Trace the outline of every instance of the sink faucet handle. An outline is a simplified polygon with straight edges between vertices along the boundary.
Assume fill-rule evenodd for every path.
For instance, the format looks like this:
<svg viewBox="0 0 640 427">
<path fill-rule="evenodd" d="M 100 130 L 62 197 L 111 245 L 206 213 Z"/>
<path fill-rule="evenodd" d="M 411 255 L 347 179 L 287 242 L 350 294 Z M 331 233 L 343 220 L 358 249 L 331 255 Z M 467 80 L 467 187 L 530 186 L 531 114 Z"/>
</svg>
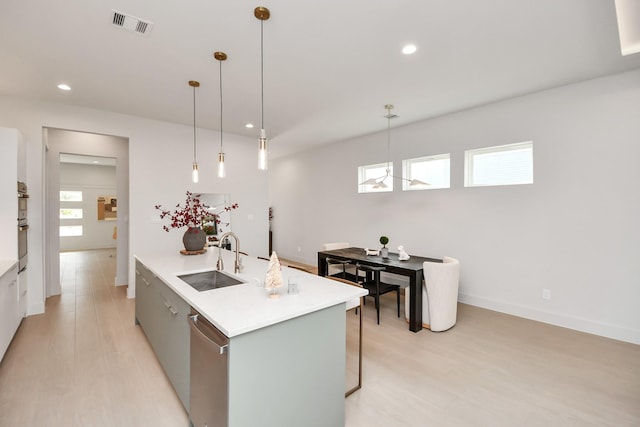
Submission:
<svg viewBox="0 0 640 427">
<path fill-rule="evenodd" d="M 216 264 L 216 269 L 219 271 L 224 270 L 224 265 L 223 260 L 221 255 L 220 254 Z"/>
</svg>

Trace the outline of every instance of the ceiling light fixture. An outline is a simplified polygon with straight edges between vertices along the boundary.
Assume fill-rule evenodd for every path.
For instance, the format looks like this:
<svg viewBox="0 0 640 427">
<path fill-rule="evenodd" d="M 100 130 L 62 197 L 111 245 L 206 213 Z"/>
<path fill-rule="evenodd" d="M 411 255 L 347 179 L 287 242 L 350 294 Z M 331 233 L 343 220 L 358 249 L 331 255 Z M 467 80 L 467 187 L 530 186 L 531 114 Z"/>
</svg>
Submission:
<svg viewBox="0 0 640 427">
<path fill-rule="evenodd" d="M 224 178 L 226 174 L 225 171 L 225 156 L 223 146 L 223 103 L 222 80 L 222 61 L 226 61 L 227 57 L 226 53 L 222 52 L 214 52 L 214 58 L 219 61 L 220 66 L 219 77 L 220 103 L 220 149 L 218 157 L 218 178 Z"/>
<path fill-rule="evenodd" d="M 383 117 L 387 118 L 387 167 L 384 175 L 377 178 L 370 178 L 360 184 L 370 186 L 375 189 L 383 189 L 388 187 L 385 181 L 388 178 L 396 178 L 408 181 L 410 186 L 425 185 L 431 185 L 429 184 L 417 179 L 409 179 L 402 177 L 398 177 L 391 174 L 391 159 L 390 152 L 391 130 L 390 123 L 392 118 L 397 118 L 398 116 L 390 112 L 395 107 L 391 104 L 388 104 L 383 107 L 387 110 L 387 114 Z"/>
<path fill-rule="evenodd" d="M 259 170 L 268 170 L 268 155 L 267 138 L 264 123 L 264 63 L 263 59 L 264 55 L 263 42 L 263 27 L 264 21 L 269 19 L 270 15 L 270 11 L 265 7 L 256 7 L 254 10 L 254 16 L 260 21 L 261 27 L 261 44 L 260 44 L 261 60 L 261 126 L 259 142 L 259 149 L 258 166 Z"/>
<path fill-rule="evenodd" d="M 194 157 L 193 162 L 192 177 L 192 181 L 196 184 L 199 180 L 198 171 L 198 167 L 196 151 L 196 98 L 195 91 L 196 93 L 196 88 L 200 86 L 200 82 L 191 80 L 188 84 L 193 88 L 193 149 Z"/>
<path fill-rule="evenodd" d="M 247 123 L 245 126 L 245 127 L 250 129 L 254 127 L 255 126 L 251 123 Z"/>
<path fill-rule="evenodd" d="M 64 91 L 70 91 L 71 89 L 72 88 L 68 85 L 63 83 L 57 85 L 57 88 Z"/>
<path fill-rule="evenodd" d="M 417 46 L 414 44 L 406 44 L 402 49 L 402 53 L 406 55 L 410 55 L 416 52 L 417 50 Z"/>
</svg>

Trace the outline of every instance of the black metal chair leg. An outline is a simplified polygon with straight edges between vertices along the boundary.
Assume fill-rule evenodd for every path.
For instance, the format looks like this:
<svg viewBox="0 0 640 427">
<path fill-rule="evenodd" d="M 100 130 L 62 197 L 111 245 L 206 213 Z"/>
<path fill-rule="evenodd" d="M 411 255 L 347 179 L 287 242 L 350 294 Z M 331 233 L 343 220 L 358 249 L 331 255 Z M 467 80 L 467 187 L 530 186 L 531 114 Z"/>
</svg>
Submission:
<svg viewBox="0 0 640 427">
<path fill-rule="evenodd" d="M 377 319 L 377 323 L 379 326 L 380 318 L 380 300 L 379 302 L 380 294 L 380 275 L 378 271 L 376 271 L 374 275 L 375 280 L 376 284 L 376 290 L 377 288 L 375 300 L 376 302 Z"/>
</svg>

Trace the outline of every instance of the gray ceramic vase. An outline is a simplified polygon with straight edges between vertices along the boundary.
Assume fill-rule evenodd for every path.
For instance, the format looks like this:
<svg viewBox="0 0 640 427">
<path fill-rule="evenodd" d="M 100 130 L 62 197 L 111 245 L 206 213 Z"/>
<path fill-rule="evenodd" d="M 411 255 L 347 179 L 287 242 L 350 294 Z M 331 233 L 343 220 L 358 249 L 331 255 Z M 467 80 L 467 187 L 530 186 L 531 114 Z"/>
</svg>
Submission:
<svg viewBox="0 0 640 427">
<path fill-rule="evenodd" d="M 189 227 L 183 236 L 183 242 L 184 246 L 187 251 L 199 251 L 205 248 L 206 240 L 206 235 L 204 231 L 199 227 Z"/>
</svg>

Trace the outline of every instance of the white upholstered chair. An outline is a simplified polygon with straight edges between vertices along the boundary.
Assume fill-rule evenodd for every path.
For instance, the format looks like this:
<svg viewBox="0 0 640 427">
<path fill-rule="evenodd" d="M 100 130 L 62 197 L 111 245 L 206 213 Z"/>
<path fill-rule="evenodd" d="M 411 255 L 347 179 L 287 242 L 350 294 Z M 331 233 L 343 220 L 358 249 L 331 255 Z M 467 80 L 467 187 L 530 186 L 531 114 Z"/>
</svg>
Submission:
<svg viewBox="0 0 640 427">
<path fill-rule="evenodd" d="M 338 242 L 334 243 L 324 243 L 322 246 L 322 251 L 327 251 L 331 250 L 342 249 L 350 247 L 350 244 L 345 242 Z"/>
<path fill-rule="evenodd" d="M 459 283 L 460 267 L 459 260 L 445 256 L 442 263 L 428 262 L 424 262 L 423 266 L 424 270 L 424 280 L 422 288 L 423 308 L 422 317 L 423 327 L 428 328 L 432 331 L 444 331 L 454 326 L 457 318 L 457 304 Z M 405 295 L 405 318 L 409 320 L 409 313 L 410 301 L 409 290 L 407 287 Z"/>
</svg>

